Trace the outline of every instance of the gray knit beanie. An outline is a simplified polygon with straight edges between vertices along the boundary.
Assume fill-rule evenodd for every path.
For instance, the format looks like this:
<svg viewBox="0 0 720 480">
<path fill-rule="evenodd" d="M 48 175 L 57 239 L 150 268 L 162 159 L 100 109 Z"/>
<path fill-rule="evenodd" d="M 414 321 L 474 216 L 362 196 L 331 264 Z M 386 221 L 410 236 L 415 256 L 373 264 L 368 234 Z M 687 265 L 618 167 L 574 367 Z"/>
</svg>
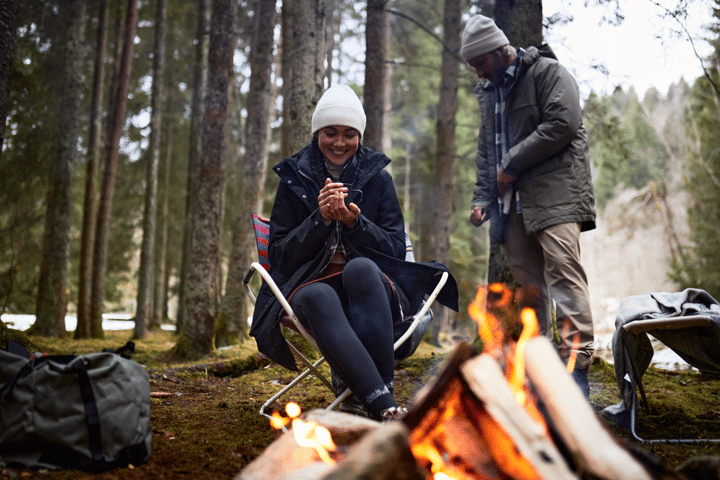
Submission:
<svg viewBox="0 0 720 480">
<path fill-rule="evenodd" d="M 467 21 L 462 37 L 461 57 L 465 63 L 474 58 L 492 51 L 496 49 L 509 44 L 507 37 L 496 25 L 492 19 L 482 15 L 476 15 Z"/>
<path fill-rule="evenodd" d="M 313 135 L 322 128 L 329 126 L 336 125 L 351 127 L 357 130 L 362 137 L 366 124 L 366 115 L 363 107 L 358 97 L 352 89 L 346 85 L 339 85 L 330 87 L 326 90 L 318 102 L 312 117 L 311 126 Z"/>
</svg>

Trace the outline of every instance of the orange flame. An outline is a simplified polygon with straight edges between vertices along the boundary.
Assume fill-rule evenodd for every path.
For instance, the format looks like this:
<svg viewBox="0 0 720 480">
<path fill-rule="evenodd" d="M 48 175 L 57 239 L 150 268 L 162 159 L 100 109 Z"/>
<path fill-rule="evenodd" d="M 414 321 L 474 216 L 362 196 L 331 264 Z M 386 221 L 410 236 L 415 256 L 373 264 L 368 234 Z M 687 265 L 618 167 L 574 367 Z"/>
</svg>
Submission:
<svg viewBox="0 0 720 480">
<path fill-rule="evenodd" d="M 487 311 L 487 304 L 488 290 L 495 293 L 499 292 L 505 287 L 500 284 L 492 284 L 487 290 L 484 286 L 480 286 L 474 300 L 469 306 L 468 310 L 471 317 L 478 323 L 479 331 L 479 335 L 483 342 L 484 350 L 491 352 L 501 349 L 504 341 L 504 335 L 502 327 L 500 323 L 495 316 Z M 504 294 L 501 298 L 501 302 L 504 303 Z"/>
<path fill-rule="evenodd" d="M 459 411 L 462 387 L 458 380 L 447 385 L 442 403 L 443 407 L 442 412 L 434 411 L 435 415 L 426 416 L 420 425 L 411 431 L 411 451 L 416 459 L 430 464 L 430 470 L 433 480 L 465 480 L 462 472 L 453 471 L 452 465 L 447 465 L 437 446 L 446 444 L 444 438 L 446 434 L 445 425 Z"/>
<path fill-rule="evenodd" d="M 506 345 L 503 330 L 495 316 L 486 310 L 487 291 L 500 298 L 493 302 L 493 306 L 502 309 L 511 309 L 512 291 L 502 284 L 491 284 L 488 290 L 480 286 L 475 300 L 469 309 L 469 313 L 479 326 L 479 334 L 488 353 L 499 352 L 504 344 L 507 348 L 505 362 L 507 366 L 505 375 L 518 403 L 524 407 L 529 414 L 547 429 L 546 421 L 534 402 L 528 401 L 529 392 L 525 386 L 525 369 L 524 352 L 527 341 L 539 333 L 539 328 L 535 311 L 530 308 L 524 308 L 521 313 L 520 318 L 523 328 L 516 345 Z"/>
<path fill-rule="evenodd" d="M 524 389 L 525 368 L 524 353 L 526 342 L 531 338 L 537 335 L 539 330 L 534 310 L 526 307 L 521 313 L 521 320 L 523 325 L 523 329 L 516 346 L 514 358 L 507 375 L 509 383 L 518 403 L 524 406 L 526 403 L 526 393 Z"/>
<path fill-rule="evenodd" d="M 577 332 L 573 335 L 573 339 L 571 343 L 572 346 L 570 350 L 566 367 L 566 371 L 571 374 L 574 370 L 576 362 L 577 352 L 577 347 L 579 344 L 579 332 Z M 566 320 L 563 324 L 563 331 L 561 336 L 564 338 L 568 335 L 569 330 L 571 326 L 570 322 Z"/>
<path fill-rule="evenodd" d="M 528 460 L 520 454 L 513 441 L 501 426 L 492 419 L 490 415 L 483 413 L 479 418 L 483 430 L 486 437 L 489 441 L 490 448 L 496 461 L 501 468 L 510 478 L 526 480 L 538 480 L 542 478 Z"/>
<path fill-rule="evenodd" d="M 333 441 L 328 429 L 314 422 L 306 422 L 298 418 L 301 412 L 299 405 L 294 402 L 289 402 L 286 406 L 286 413 L 289 417 L 284 417 L 277 412 L 273 412 L 270 420 L 272 428 L 281 429 L 291 422 L 294 437 L 299 446 L 306 447 L 314 449 L 322 461 L 331 464 L 336 462 L 330 457 L 330 452 L 335 452 L 337 448 Z"/>
</svg>

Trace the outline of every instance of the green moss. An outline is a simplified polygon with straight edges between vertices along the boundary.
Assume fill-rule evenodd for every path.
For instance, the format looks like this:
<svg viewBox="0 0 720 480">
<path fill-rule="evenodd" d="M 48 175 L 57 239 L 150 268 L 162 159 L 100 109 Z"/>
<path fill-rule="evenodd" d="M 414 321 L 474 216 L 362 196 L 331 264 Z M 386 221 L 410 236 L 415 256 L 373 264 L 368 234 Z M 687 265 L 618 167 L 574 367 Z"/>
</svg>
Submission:
<svg viewBox="0 0 720 480">
<path fill-rule="evenodd" d="M 169 478 L 208 479 L 233 478 L 280 435 L 258 411 L 265 402 L 296 375 L 258 355 L 253 341 L 207 355 L 194 362 L 178 362 L 171 353 L 177 339 L 170 331 L 149 332 L 147 339 L 137 341 L 133 359 L 145 365 L 150 377 L 153 450 L 148 463 L 134 468 L 119 469 L 93 476 L 93 480 Z M 665 438 L 670 435 L 690 438 L 719 438 L 720 380 L 690 372 L 671 372 L 650 368 L 643 379 L 650 405 L 650 412 L 640 412 L 637 430 L 648 438 Z M 413 356 L 397 363 L 395 396 L 399 403 L 409 406 L 420 388 L 429 383 L 449 353 L 423 343 Z M 51 353 L 84 353 L 122 346 L 129 338 L 130 332 L 108 331 L 104 340 L 85 340 L 34 338 L 39 350 Z M 692 456 L 718 455 L 718 444 L 699 444 L 695 445 L 638 443 L 636 447 L 671 470 Z M 591 404 L 596 412 L 620 401 L 613 366 L 598 358 L 590 366 Z M 282 411 L 288 401 L 297 402 L 304 411 L 327 407 L 335 395 L 312 375 L 273 405 L 270 410 Z M 75 480 L 88 478 L 85 472 L 64 471 L 43 473 L 42 478 L 50 480 Z M 611 422 L 599 412 L 599 418 L 616 436 L 634 444 L 626 429 Z M 315 349 L 297 335 L 288 332 L 288 338 L 314 360 L 318 357 Z M 34 473 L 0 468 L 0 479 L 18 478 L 26 473 L 35 478 Z M 319 370 L 329 377 L 329 367 L 324 363 Z"/>
</svg>

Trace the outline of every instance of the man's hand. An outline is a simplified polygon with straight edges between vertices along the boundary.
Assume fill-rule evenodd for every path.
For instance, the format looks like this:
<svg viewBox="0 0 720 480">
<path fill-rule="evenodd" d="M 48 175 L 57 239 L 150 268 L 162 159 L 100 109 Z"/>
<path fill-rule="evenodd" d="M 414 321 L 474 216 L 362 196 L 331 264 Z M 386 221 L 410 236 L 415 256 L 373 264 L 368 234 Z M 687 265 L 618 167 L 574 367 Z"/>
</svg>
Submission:
<svg viewBox="0 0 720 480">
<path fill-rule="evenodd" d="M 505 173 L 504 170 L 500 170 L 497 177 L 497 181 L 499 196 L 503 196 L 511 187 L 513 183 L 516 179 L 516 177 Z"/>
<path fill-rule="evenodd" d="M 469 221 L 472 225 L 476 227 L 480 227 L 487 219 L 487 213 L 489 212 L 481 207 L 475 207 L 471 212 Z"/>
</svg>

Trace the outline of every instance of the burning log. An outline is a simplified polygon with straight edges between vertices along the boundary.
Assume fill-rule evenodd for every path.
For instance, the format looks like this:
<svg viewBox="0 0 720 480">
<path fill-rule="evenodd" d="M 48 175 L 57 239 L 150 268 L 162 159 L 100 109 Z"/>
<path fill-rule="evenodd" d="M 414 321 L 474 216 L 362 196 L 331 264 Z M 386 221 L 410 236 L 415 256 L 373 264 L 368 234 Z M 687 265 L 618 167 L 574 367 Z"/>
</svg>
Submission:
<svg viewBox="0 0 720 480">
<path fill-rule="evenodd" d="M 642 465 L 631 456 L 628 451 L 621 447 L 599 421 L 592 408 L 565 368 L 550 342 L 543 337 L 537 337 L 528 341 L 525 348 L 526 370 L 529 378 L 543 403 L 549 417 L 566 447 L 571 453 L 573 461 L 582 470 L 594 473 L 600 478 L 611 480 L 649 480 L 651 477 Z"/>
<path fill-rule="evenodd" d="M 401 422 L 389 422 L 369 433 L 342 459 L 336 465 L 322 480 L 346 480 L 353 479 L 376 480 L 425 480 L 425 474 L 418 466 L 408 443 L 409 432 L 406 426 Z"/>
<path fill-rule="evenodd" d="M 242 470 L 235 480 L 252 480 L 289 479 L 291 474 L 296 475 L 295 479 L 306 478 L 320 478 L 334 467 L 334 463 L 324 463 L 315 449 L 305 446 L 299 446 L 294 430 L 289 430 L 282 435 L 267 447 L 261 456 L 257 458 Z M 329 430 L 338 451 L 337 455 L 342 455 L 367 434 L 381 425 L 377 422 L 358 416 L 336 412 L 321 410 L 312 410 L 302 415 L 302 420 L 308 423 L 314 422 Z"/>
<path fill-rule="evenodd" d="M 602 425 L 550 342 L 545 337 L 536 337 L 537 327 L 533 310 L 525 309 L 521 314 L 522 332 L 517 341 L 506 342 L 508 329 L 484 308 L 485 291 L 481 290 L 468 311 L 479 323 L 485 349 L 480 355 L 468 344 L 460 343 L 444 363 L 439 374 L 419 393 L 402 422 L 384 424 L 342 413 L 314 410 L 304 415 L 302 423 L 292 420 L 293 431 L 285 433 L 234 480 L 340 480 L 364 479 L 431 480 L 577 480 L 582 479 L 623 480 L 680 479 L 675 475 L 623 447 Z M 305 440 L 321 438 L 307 424 L 314 421 L 331 431 L 332 439 L 326 452 L 315 445 L 303 445 Z M 507 305 L 509 296 L 505 290 L 494 286 L 490 289 L 495 307 Z M 273 416 L 284 427 L 290 419 Z"/>
<path fill-rule="evenodd" d="M 519 473 L 525 478 L 539 478 L 563 480 L 578 479 L 569 469 L 565 461 L 549 437 L 547 429 L 528 413 L 517 401 L 496 361 L 488 355 L 480 355 L 465 362 L 461 367 L 462 373 L 470 388 L 483 403 L 485 409 L 512 442 L 499 445 L 495 448 L 497 457 L 504 457 L 510 465 L 516 466 L 524 462 L 508 458 L 510 453 L 501 449 L 511 450 L 517 449 L 520 459 L 524 459 L 530 471 L 517 473 L 513 478 L 520 478 Z"/>
</svg>

